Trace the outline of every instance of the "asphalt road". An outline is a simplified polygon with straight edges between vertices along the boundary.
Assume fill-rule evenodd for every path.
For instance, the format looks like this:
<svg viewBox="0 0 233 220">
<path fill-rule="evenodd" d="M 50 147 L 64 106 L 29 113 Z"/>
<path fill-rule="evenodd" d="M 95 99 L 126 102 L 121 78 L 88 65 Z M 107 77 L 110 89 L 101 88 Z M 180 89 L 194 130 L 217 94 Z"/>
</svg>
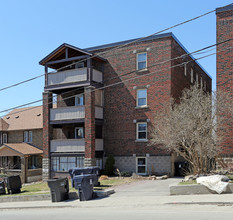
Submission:
<svg viewBox="0 0 233 220">
<path fill-rule="evenodd" d="M 16 210 L 0 211 L 0 215 L 1 219 L 8 220 L 50 220 L 54 219 L 59 220 L 69 219 L 83 220 L 81 219 L 90 220 L 98 219 L 105 220 L 129 220 L 131 219 L 136 220 L 143 219 L 141 220 L 149 219 L 170 220 L 168 219 L 179 220 L 197 220 L 206 219 L 217 220 L 232 219 L 233 213 L 233 207 L 229 206 L 218 207 L 214 206 L 186 205 L 165 205 L 161 206 L 152 207 L 148 208 L 134 207 L 124 209 L 99 207 L 97 208 L 68 208 L 28 209 Z"/>
<path fill-rule="evenodd" d="M 210 220 L 226 219 L 228 220 L 233 218 L 233 202 L 232 195 L 204 195 L 182 196 L 169 196 L 169 184 L 177 183 L 181 179 L 167 179 L 169 180 L 157 181 L 141 181 L 118 187 L 115 189 L 116 193 L 106 198 L 98 199 L 82 202 L 78 200 L 59 203 L 59 207 L 52 206 L 50 201 L 45 202 L 32 202 L 12 203 L 12 206 L 5 204 L 5 208 L 1 208 L 1 202 L 0 205 L 0 219 L 7 220 L 61 220 L 65 219 L 70 220 L 74 219 L 79 220 L 85 219 L 86 220 L 92 219 L 111 220 L 115 219 L 120 220 L 156 219 L 161 220 L 166 219 L 183 220 L 212 219 Z M 211 202 L 220 201 L 220 202 L 227 201 L 230 203 L 223 205 L 219 203 L 205 203 L 205 201 Z M 201 203 L 201 205 L 191 204 L 193 202 Z M 22 204 L 20 208 L 15 209 L 14 206 L 19 208 L 19 204 Z"/>
</svg>

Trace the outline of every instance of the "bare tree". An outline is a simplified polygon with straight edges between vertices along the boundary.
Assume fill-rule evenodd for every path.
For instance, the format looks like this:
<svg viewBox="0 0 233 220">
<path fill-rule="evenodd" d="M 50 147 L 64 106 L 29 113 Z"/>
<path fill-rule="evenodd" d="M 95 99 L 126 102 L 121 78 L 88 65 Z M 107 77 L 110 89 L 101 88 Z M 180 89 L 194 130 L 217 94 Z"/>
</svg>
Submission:
<svg viewBox="0 0 233 220">
<path fill-rule="evenodd" d="M 221 125 L 226 119 L 226 113 L 229 120 L 232 120 L 233 110 L 232 103 L 226 94 L 213 94 L 203 91 L 204 90 L 196 85 L 189 89 L 185 89 L 182 96 L 178 102 L 173 100 L 156 115 L 155 120 L 155 125 L 152 130 L 152 138 L 150 144 L 155 144 L 164 149 L 164 148 L 171 152 L 175 152 L 186 160 L 190 165 L 191 171 L 193 174 L 208 173 L 212 168 L 212 164 L 219 156 L 221 152 L 221 148 L 219 144 L 224 136 L 224 130 L 220 129 L 218 131 L 218 135 L 216 135 L 217 129 L 216 119 Z"/>
</svg>

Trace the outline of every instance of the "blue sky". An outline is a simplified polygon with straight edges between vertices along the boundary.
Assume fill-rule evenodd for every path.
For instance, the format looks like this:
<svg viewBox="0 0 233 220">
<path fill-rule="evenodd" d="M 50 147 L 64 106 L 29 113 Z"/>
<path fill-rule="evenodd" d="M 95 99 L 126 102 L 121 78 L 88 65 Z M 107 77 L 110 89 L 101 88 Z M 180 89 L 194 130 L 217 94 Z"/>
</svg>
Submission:
<svg viewBox="0 0 233 220">
<path fill-rule="evenodd" d="M 232 0 L 165 0 L 161 1 L 157 0 L 114 0 L 116 1 L 106 0 L 34 0 L 0 0 L 0 31 L 1 47 L 0 60 L 1 68 L 0 73 L 1 77 L 0 84 L 0 89 L 10 85 L 44 73 L 44 68 L 38 64 L 39 61 L 64 42 L 82 48 L 100 45 L 130 39 L 146 36 L 178 23 L 219 7 L 232 3 Z M 191 52 L 212 44 L 216 43 L 216 21 L 215 12 L 202 18 L 171 30 L 185 47 Z M 43 90 L 44 79 L 43 77 L 30 82 L 4 91 L 0 91 L 0 111 L 26 103 L 41 99 Z M 214 56 L 199 61 L 213 79 L 213 88 L 215 88 L 216 61 L 216 57 Z"/>
</svg>

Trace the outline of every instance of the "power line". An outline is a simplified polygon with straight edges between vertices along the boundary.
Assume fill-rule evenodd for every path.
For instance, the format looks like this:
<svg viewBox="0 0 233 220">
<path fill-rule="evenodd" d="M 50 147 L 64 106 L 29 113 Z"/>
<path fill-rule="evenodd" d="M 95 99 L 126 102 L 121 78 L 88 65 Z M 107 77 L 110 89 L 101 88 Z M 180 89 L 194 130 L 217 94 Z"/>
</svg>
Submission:
<svg viewBox="0 0 233 220">
<path fill-rule="evenodd" d="M 180 64 L 174 65 L 168 68 L 164 69 L 160 69 L 160 70 L 149 73 L 142 75 L 131 78 L 124 80 L 123 80 L 119 82 L 104 86 L 93 90 L 92 92 L 99 90 L 100 90 L 114 86 L 120 84 L 124 82 L 127 82 L 131 80 L 139 78 L 150 75 L 155 73 L 160 72 L 167 69 L 171 69 L 177 67 L 183 66 L 184 64 L 188 64 L 188 63 L 208 57 L 223 51 L 233 48 L 233 47 L 229 47 L 220 51 L 204 56 L 199 58 L 184 62 Z M 6 110 L 0 111 L 0 113 L 1 113 L 16 109 L 20 107 L 26 106 L 32 103 L 34 104 L 34 103 L 43 101 L 43 99 L 42 99 L 40 100 L 39 100 L 15 107 Z M 17 112 L 11 113 L 13 114 L 7 114 L 9 115 L 16 114 L 25 111 L 29 110 L 27 109 L 23 110 L 21 110 Z M 62 99 L 65 100 L 75 97 L 77 95 L 73 95 L 65 98 Z M 188 54 L 197 53 L 195 52 L 200 51 L 206 48 L 209 48 L 209 46 L 204 48 L 193 52 Z M 86 93 L 86 92 L 82 93 L 80 94 L 83 95 Z M 54 102 L 50 102 L 47 104 L 51 104 Z M 180 58 L 184 55 L 178 57 L 180 57 Z M 39 106 L 35 106 L 35 108 L 37 107 Z M 215 46 L 218 44 L 214 45 Z M 68 91 L 71 92 L 73 91 Z M 136 72 L 135 70 L 134 72 Z M 78 89 L 80 89 L 79 87 Z M 68 93 L 67 91 L 66 93 Z"/>
<path fill-rule="evenodd" d="M 216 9 L 211 11 L 210 11 L 185 21 L 169 27 L 162 30 L 154 33 L 145 37 L 139 38 L 131 42 L 121 45 L 117 47 L 112 48 L 106 51 L 100 52 L 90 57 L 79 61 L 68 65 L 57 70 L 61 70 L 68 67 L 78 63 L 86 61 L 90 59 L 98 56 L 109 52 L 113 50 L 117 50 L 118 49 L 129 45 L 153 36 L 161 33 L 174 28 L 185 24 L 198 19 L 212 13 L 216 11 Z M 35 77 L 31 78 L 28 79 L 6 87 L 4 87 L 0 89 L 0 92 L 4 90 L 9 89 L 34 80 L 41 77 L 45 75 L 46 74 L 42 74 Z M 232 5 L 233 5 L 233 3 L 232 3 L 222 7 L 226 7 Z M 53 71 L 49 73 L 52 73 L 57 71 Z"/>
<path fill-rule="evenodd" d="M 148 68 L 164 64 L 167 62 L 169 62 L 178 59 L 187 57 L 191 55 L 192 54 L 202 54 L 199 52 L 213 47 L 218 45 L 223 44 L 232 40 L 233 40 L 233 38 L 231 38 L 224 41 L 208 46 L 190 53 L 181 55 L 181 56 L 176 57 L 171 59 L 165 60 L 159 63 L 156 63 L 152 65 L 148 66 Z M 21 105 L 16 107 L 12 107 L 12 108 L 6 110 L 0 111 L 0 113 L 16 109 L 16 108 L 20 108 L 28 105 L 35 104 L 35 103 L 43 101 L 43 99 L 41 99 L 36 101 L 35 101 Z M 105 83 L 113 79 L 121 77 L 132 74 L 133 73 L 138 72 L 134 70 L 135 71 L 133 71 L 119 75 L 115 77 L 112 77 L 104 81 L 104 83 Z M 69 94 L 69 93 L 77 91 L 82 90 L 82 88 L 77 88 L 63 93 L 61 93 L 62 95 Z M 187 62 L 184 62 L 184 64 L 187 64 Z M 206 52 L 201 52 L 204 53 Z M 54 95 L 53 98 L 55 97 Z M 211 51 L 210 49 L 209 51 Z M 194 59 L 193 61 L 195 61 Z M 103 88 L 102 86 L 101 88 Z"/>
</svg>

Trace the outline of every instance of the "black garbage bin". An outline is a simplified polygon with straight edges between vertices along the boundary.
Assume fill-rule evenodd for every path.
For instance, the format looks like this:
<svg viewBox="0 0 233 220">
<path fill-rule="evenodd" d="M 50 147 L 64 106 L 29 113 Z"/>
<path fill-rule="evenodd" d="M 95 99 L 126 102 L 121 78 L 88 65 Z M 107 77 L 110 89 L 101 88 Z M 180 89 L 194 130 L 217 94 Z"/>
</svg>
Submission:
<svg viewBox="0 0 233 220">
<path fill-rule="evenodd" d="M 77 175 L 81 175 L 88 174 L 88 170 L 85 168 L 72 168 L 74 169 L 70 169 L 69 172 L 71 179 L 71 180 L 72 187 L 76 187 L 74 185 L 74 182 L 73 177 Z"/>
<path fill-rule="evenodd" d="M 98 179 L 100 175 L 100 168 L 97 166 L 92 166 L 94 167 L 78 168 L 74 168 L 69 170 L 69 175 L 70 173 L 72 183 L 72 187 L 74 187 L 74 182 L 73 177 L 79 175 L 91 174 L 95 174 L 94 181 L 94 186 L 98 186 L 101 184 L 98 181 Z"/>
<path fill-rule="evenodd" d="M 60 178 L 58 179 L 51 179 L 47 181 L 50 189 L 51 197 L 52 202 L 58 202 L 66 200 L 70 197 L 68 196 L 69 190 L 69 185 L 68 178 Z"/>
<path fill-rule="evenodd" d="M 96 175 L 94 174 L 86 174 L 82 175 L 78 175 L 74 176 L 74 185 L 76 190 L 77 188 L 79 195 L 80 202 L 81 201 L 85 201 L 89 200 L 93 198 L 93 193 L 94 179 Z"/>
<path fill-rule="evenodd" d="M 18 175 L 14 176 L 11 176 L 4 178 L 5 184 L 6 182 L 6 189 L 7 187 L 8 194 L 19 193 L 21 192 L 22 185 L 20 176 Z"/>
<path fill-rule="evenodd" d="M 87 167 L 87 171 L 89 171 L 86 173 L 91 174 L 95 174 L 94 179 L 94 186 L 99 186 L 100 184 L 98 181 L 98 179 L 100 175 L 100 168 L 98 166 L 95 166 L 91 167 Z"/>
<path fill-rule="evenodd" d="M 5 187 L 5 183 L 2 181 L 0 181 L 0 195 L 2 195 L 6 194 Z"/>
</svg>

